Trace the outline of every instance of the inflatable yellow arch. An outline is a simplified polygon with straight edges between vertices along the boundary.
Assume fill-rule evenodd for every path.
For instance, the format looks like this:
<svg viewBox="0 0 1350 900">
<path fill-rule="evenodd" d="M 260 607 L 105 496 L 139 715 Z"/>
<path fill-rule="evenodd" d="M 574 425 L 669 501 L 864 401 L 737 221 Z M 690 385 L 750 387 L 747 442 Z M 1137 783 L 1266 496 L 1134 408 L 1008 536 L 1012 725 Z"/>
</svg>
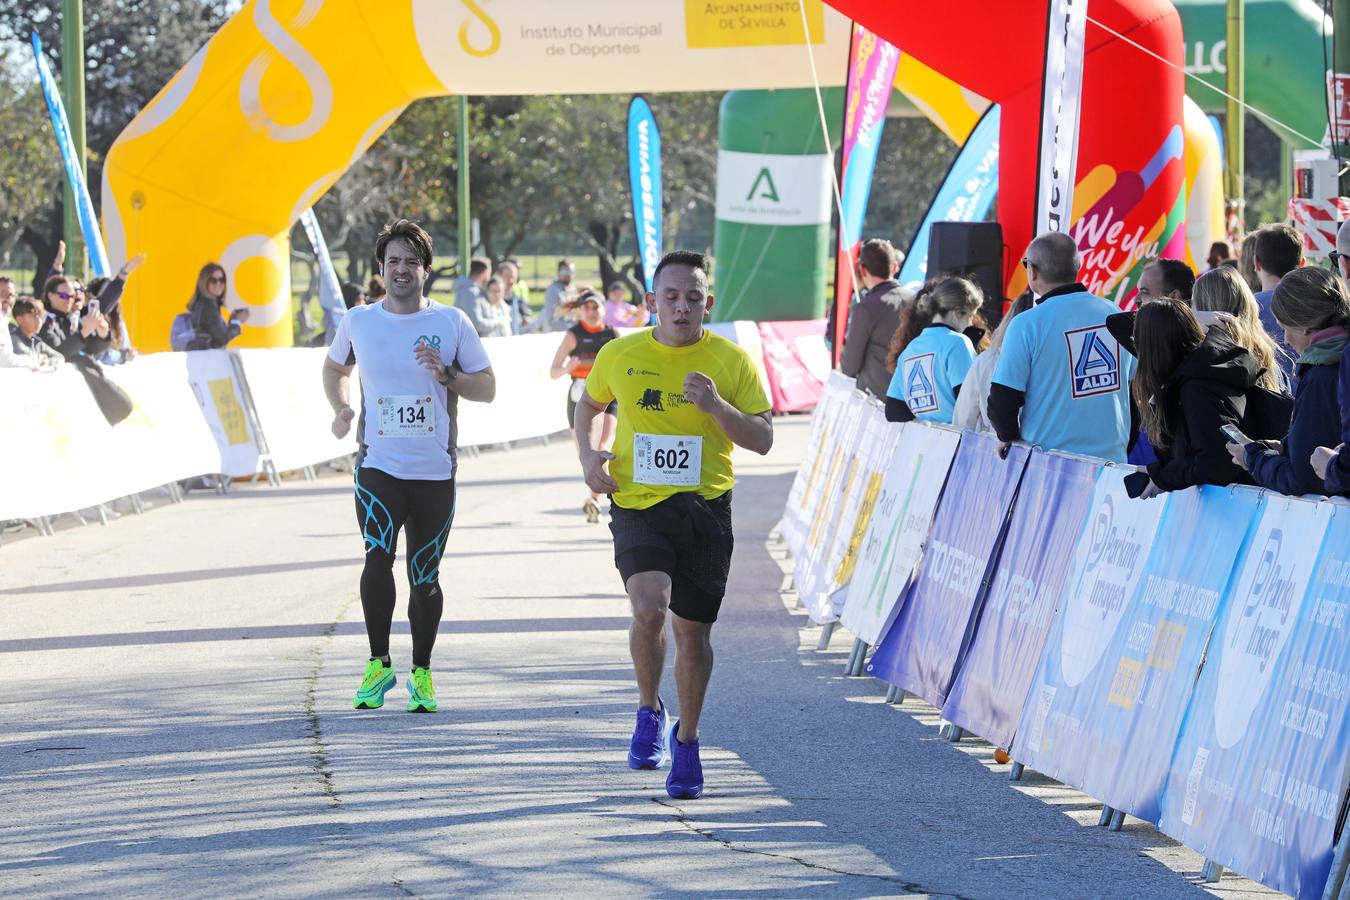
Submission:
<svg viewBox="0 0 1350 900">
<path fill-rule="evenodd" d="M 805 0 L 807 28 L 798 7 L 784 13 L 763 13 L 764 5 L 704 0 L 636 4 L 630 0 L 575 0 L 546 4 L 530 0 L 249 0 L 130 123 L 107 154 L 102 191 L 105 236 L 114 263 L 144 251 L 149 259 L 127 286 L 126 317 L 138 345 L 145 351 L 167 350 L 172 318 L 186 307 L 202 263 L 216 259 L 229 274 L 228 305 L 252 310 L 239 346 L 289 346 L 292 342 L 289 230 L 295 221 L 359 158 L 413 99 L 450 94 L 495 95 L 701 91 L 809 87 L 814 83 L 805 43 L 809 38 L 822 85 L 843 83 L 851 23 L 819 0 Z M 965 141 L 985 102 L 912 59 L 904 59 L 895 84 L 956 141 Z"/>
</svg>

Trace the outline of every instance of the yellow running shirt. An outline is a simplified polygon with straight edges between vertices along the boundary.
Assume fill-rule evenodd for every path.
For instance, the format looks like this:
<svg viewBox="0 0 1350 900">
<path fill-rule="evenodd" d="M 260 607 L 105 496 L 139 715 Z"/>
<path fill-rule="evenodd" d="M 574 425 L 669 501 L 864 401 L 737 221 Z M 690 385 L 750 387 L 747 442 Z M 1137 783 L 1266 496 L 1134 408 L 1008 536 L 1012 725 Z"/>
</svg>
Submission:
<svg viewBox="0 0 1350 900">
<path fill-rule="evenodd" d="M 705 330 L 698 342 L 685 347 L 669 347 L 658 342 L 649 328 L 606 343 L 600 350 L 585 384 L 589 396 L 599 407 L 618 402 L 618 428 L 609 470 L 619 489 L 612 501 L 626 509 L 645 509 L 680 491 L 695 490 L 706 499 L 714 499 L 733 487 L 732 443 L 715 421 L 684 398 L 684 379 L 695 370 L 711 377 L 721 398 L 746 415 L 759 415 L 772 409 L 749 355 L 735 343 Z"/>
</svg>

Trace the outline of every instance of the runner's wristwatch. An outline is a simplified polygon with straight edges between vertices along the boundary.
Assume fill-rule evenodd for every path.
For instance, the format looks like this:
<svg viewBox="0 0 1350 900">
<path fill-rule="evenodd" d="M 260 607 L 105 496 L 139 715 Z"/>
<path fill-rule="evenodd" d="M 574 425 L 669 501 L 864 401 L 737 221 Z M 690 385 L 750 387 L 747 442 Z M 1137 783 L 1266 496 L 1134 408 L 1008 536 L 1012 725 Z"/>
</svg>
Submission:
<svg viewBox="0 0 1350 900">
<path fill-rule="evenodd" d="M 456 378 L 458 373 L 452 365 L 444 365 L 441 383 L 446 386 L 449 386 Z"/>
</svg>

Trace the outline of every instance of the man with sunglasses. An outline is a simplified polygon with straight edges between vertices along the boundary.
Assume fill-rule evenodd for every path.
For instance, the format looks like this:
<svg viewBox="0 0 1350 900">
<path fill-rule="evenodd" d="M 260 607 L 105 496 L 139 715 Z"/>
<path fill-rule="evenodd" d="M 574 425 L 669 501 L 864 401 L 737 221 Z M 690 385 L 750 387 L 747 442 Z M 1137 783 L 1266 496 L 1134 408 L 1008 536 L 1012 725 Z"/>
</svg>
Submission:
<svg viewBox="0 0 1350 900">
<path fill-rule="evenodd" d="M 1129 385 L 1137 363 L 1107 327 L 1107 318 L 1118 311 L 1113 304 L 1090 293 L 1077 279 L 1083 259 L 1074 240 L 1065 234 L 1049 232 L 1033 239 L 1023 260 L 1029 286 L 1038 299 L 1034 307 L 1010 321 L 994 373 L 988 403 L 989 419 L 1002 443 L 999 452 L 1004 457 L 1013 441 L 1023 440 L 1047 450 L 1059 450 L 1125 463 L 1132 429 Z"/>
<path fill-rule="evenodd" d="M 51 309 L 39 334 L 40 339 L 56 350 L 67 362 L 82 354 L 94 357 L 108 349 L 111 344 L 109 323 L 105 316 L 98 310 L 85 310 L 85 294 L 81 285 L 61 273 L 48 278 L 44 291 L 47 305 Z"/>
</svg>

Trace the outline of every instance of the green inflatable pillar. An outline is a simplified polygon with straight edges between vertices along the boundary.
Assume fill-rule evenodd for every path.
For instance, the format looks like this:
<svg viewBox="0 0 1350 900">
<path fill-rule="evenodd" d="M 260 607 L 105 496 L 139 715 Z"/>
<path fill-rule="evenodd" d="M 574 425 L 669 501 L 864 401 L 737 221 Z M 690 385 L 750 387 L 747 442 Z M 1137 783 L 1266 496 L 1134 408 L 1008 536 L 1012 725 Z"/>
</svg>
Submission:
<svg viewBox="0 0 1350 900">
<path fill-rule="evenodd" d="M 814 89 L 736 90 L 726 94 L 721 104 L 716 196 L 714 321 L 750 320 L 757 321 L 814 319 L 824 317 L 827 301 L 827 275 L 831 269 L 831 223 L 834 201 L 831 174 L 832 163 L 822 133 Z M 837 148 L 842 112 L 842 88 L 823 90 L 826 119 L 830 129 L 830 146 Z"/>
</svg>

